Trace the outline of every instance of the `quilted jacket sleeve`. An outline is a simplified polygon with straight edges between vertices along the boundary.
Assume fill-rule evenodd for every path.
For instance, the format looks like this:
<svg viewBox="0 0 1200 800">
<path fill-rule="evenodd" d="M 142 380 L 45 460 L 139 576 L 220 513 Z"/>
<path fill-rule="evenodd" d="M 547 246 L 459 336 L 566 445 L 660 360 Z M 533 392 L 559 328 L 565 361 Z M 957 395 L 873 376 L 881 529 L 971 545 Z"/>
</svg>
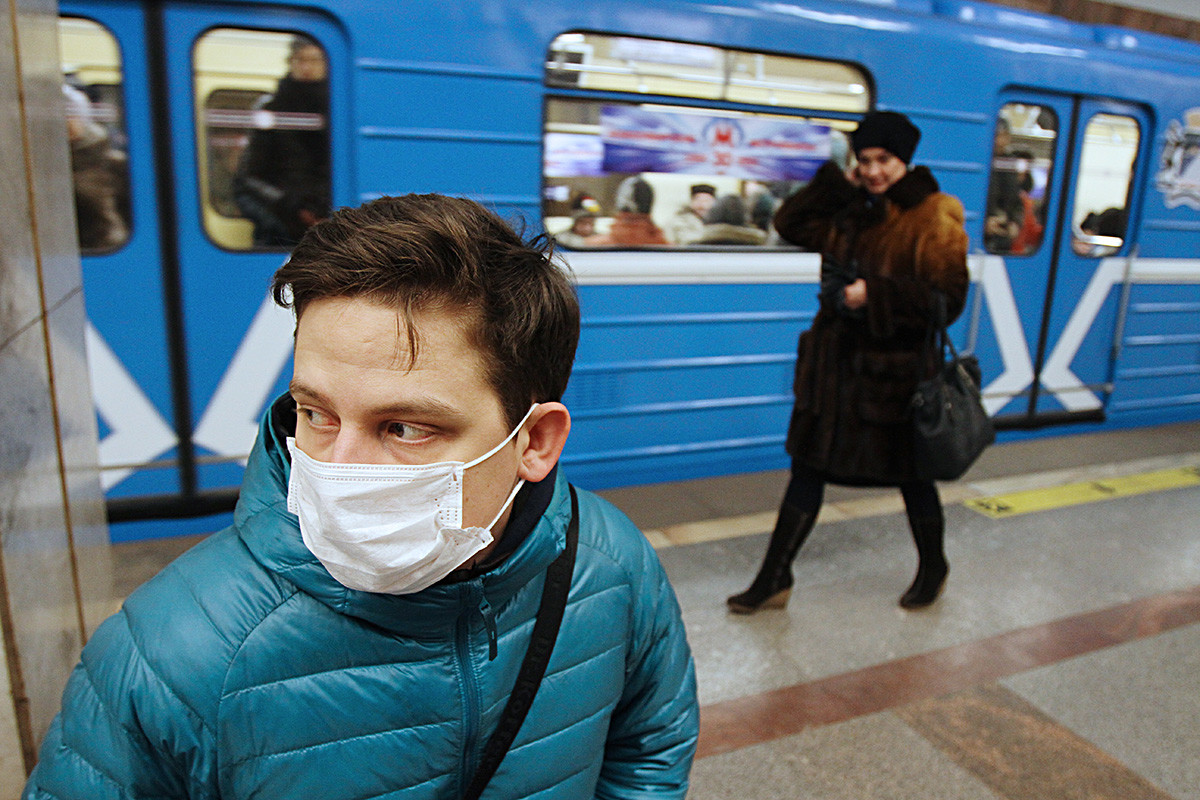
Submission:
<svg viewBox="0 0 1200 800">
<path fill-rule="evenodd" d="M 615 710 L 606 748 L 604 765 L 596 793 L 597 798 L 641 799 L 684 798 L 698 735 L 699 717 L 694 667 L 676 597 L 653 551 L 635 528 L 641 560 L 640 573 L 634 573 L 636 605 L 634 609 L 633 636 L 626 664 L 627 681 L 623 697 Z"/>
<path fill-rule="evenodd" d="M 188 755 L 212 750 L 199 740 L 208 736 L 202 725 L 178 724 L 182 720 L 195 721 L 195 715 L 156 675 L 139 652 L 123 611 L 107 621 L 93 636 L 69 680 L 63 698 L 63 710 L 53 722 L 42 744 L 40 761 L 27 784 L 23 798 L 102 798 L 117 800 L 209 797 L 208 793 L 192 783 Z"/>
</svg>

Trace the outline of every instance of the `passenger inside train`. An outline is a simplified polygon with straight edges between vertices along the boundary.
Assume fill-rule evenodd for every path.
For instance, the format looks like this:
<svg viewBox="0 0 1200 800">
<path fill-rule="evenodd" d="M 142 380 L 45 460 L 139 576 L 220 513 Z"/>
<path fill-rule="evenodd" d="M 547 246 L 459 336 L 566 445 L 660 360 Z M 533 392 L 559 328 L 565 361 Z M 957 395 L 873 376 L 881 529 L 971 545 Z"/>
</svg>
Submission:
<svg viewBox="0 0 1200 800">
<path fill-rule="evenodd" d="M 680 208 L 672 218 L 668 231 L 668 238 L 675 244 L 688 244 L 699 239 L 703 232 L 704 221 L 705 217 L 716 201 L 716 189 L 711 184 L 699 183 L 690 186 L 688 203 Z"/>
<path fill-rule="evenodd" d="M 288 72 L 280 81 L 273 95 L 266 100 L 256 118 L 260 127 L 252 132 L 233 179 L 233 197 L 239 209 L 254 225 L 253 242 L 256 247 L 287 247 L 295 244 L 306 229 L 329 215 L 331 202 L 330 169 L 330 140 L 327 119 L 329 103 L 328 66 L 324 50 L 310 38 L 298 35 L 293 39 L 288 59 Z"/>
<path fill-rule="evenodd" d="M 719 198 L 705 215 L 700 235 L 695 241 L 697 244 L 714 245 L 762 245 L 766 240 L 766 231 L 749 223 L 749 213 L 744 199 L 738 194 L 727 194 Z"/>
<path fill-rule="evenodd" d="M 91 99 L 80 89 L 67 82 L 63 86 L 74 193 L 78 243 L 82 252 L 106 252 L 120 247 L 129 237 L 129 196 L 127 155 L 114 144 L 107 128 L 95 120 Z"/>
<path fill-rule="evenodd" d="M 663 231 L 655 222 L 652 215 L 655 201 L 655 192 L 650 183 L 638 174 L 624 179 L 617 189 L 614 201 L 616 213 L 607 232 L 592 239 L 588 244 L 603 245 L 644 246 L 649 245 L 667 245 L 668 241 Z"/>
</svg>

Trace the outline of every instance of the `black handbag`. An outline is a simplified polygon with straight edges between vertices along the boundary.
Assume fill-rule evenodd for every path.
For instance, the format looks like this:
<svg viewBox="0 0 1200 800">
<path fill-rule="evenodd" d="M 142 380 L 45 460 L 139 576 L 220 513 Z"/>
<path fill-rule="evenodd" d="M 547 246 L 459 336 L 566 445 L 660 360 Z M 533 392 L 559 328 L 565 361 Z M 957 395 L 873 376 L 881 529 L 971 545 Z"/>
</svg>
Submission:
<svg viewBox="0 0 1200 800">
<path fill-rule="evenodd" d="M 938 310 L 938 323 L 934 336 L 941 365 L 934 376 L 919 383 L 910 404 L 913 429 L 913 446 L 916 471 L 919 478 L 927 480 L 955 480 L 962 476 L 983 451 L 995 438 L 994 426 L 982 403 L 980 366 L 974 355 L 959 355 L 946 331 L 944 301 L 942 297 Z M 951 357 L 946 359 L 947 348 Z"/>
</svg>

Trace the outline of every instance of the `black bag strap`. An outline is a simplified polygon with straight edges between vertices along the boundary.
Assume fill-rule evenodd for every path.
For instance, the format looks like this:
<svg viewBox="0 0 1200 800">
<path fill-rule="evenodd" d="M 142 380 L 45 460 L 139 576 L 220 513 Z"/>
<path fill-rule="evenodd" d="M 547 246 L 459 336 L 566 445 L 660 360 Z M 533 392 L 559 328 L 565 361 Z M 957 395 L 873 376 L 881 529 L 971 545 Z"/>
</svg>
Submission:
<svg viewBox="0 0 1200 800">
<path fill-rule="evenodd" d="M 538 691 L 554 647 L 563 616 L 572 579 L 577 547 L 579 522 L 578 501 L 575 487 L 568 484 L 571 500 L 571 517 L 566 533 L 566 545 L 564 550 L 547 569 L 541 601 L 528 648 L 513 689 L 497 727 L 485 746 L 479 766 L 464 795 L 464 800 L 477 800 L 508 751 L 518 732 Z"/>
<path fill-rule="evenodd" d="M 951 360 L 957 360 L 959 356 L 958 352 L 948 332 L 946 304 L 947 300 L 945 294 L 940 291 L 935 291 L 935 318 L 930 328 L 929 339 L 930 350 L 936 352 L 939 362 L 945 362 L 946 349 L 950 350 Z"/>
</svg>

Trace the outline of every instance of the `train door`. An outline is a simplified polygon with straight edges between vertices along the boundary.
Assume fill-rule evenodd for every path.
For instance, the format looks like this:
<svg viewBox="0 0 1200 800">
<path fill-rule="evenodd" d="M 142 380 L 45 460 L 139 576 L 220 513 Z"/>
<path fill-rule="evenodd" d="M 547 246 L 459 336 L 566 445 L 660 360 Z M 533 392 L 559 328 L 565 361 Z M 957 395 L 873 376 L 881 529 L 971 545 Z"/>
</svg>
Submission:
<svg viewBox="0 0 1200 800">
<path fill-rule="evenodd" d="M 1024 92 L 1006 96 L 997 116 L 984 231 L 985 250 L 1001 259 L 988 259 L 985 270 L 1002 270 L 1004 275 L 983 276 L 1004 363 L 1004 373 L 988 390 L 988 403 L 1002 426 L 1031 427 L 1064 422 L 1101 420 L 1110 391 L 1115 335 L 1120 314 L 1121 285 L 1120 260 L 1135 246 L 1130 221 L 1137 202 L 1132 190 L 1148 149 L 1149 117 L 1140 107 L 1097 98 L 1050 96 Z"/>
<path fill-rule="evenodd" d="M 272 303 L 267 295 L 270 278 L 308 225 L 329 214 L 335 196 L 345 197 L 346 170 L 338 170 L 342 127 L 330 123 L 346 116 L 339 106 L 349 97 L 345 50 L 339 29 L 325 18 L 289 10 L 264 10 L 168 3 L 164 8 L 165 52 L 177 223 L 179 278 L 192 440 L 196 455 L 196 492 L 233 488 L 241 483 L 241 463 L 253 443 L 263 409 L 284 388 L 292 338 L 291 314 Z"/>
<path fill-rule="evenodd" d="M 108 344 L 108 375 L 93 375 L 102 427 L 101 462 L 120 467 L 108 473 L 110 521 L 229 510 L 262 410 L 284 385 L 291 338 L 290 314 L 268 302 L 268 281 L 305 225 L 329 212 L 335 198 L 348 197 L 345 130 L 331 121 L 345 116 L 349 82 L 345 43 L 339 28 L 324 16 L 296 10 L 175 3 L 155 4 L 82 2 L 62 5 L 62 13 L 100 24 L 114 33 L 126 63 L 125 88 L 133 212 L 130 246 L 115 252 L 84 255 L 86 301 L 100 345 Z M 212 521 L 181 522 L 174 533 L 211 529 Z M 105 452 L 105 445 L 136 440 L 140 448 Z M 139 537 L 116 529 L 114 539 Z"/>
<path fill-rule="evenodd" d="M 140 6 L 133 3 L 61 3 L 59 37 L 77 214 L 85 302 L 88 316 L 87 347 L 99 431 L 102 480 L 109 497 L 162 495 L 178 490 L 176 433 L 173 417 L 171 362 L 168 344 L 169 314 L 164 295 L 160 223 L 156 208 L 158 184 L 152 128 L 145 22 Z"/>
</svg>

